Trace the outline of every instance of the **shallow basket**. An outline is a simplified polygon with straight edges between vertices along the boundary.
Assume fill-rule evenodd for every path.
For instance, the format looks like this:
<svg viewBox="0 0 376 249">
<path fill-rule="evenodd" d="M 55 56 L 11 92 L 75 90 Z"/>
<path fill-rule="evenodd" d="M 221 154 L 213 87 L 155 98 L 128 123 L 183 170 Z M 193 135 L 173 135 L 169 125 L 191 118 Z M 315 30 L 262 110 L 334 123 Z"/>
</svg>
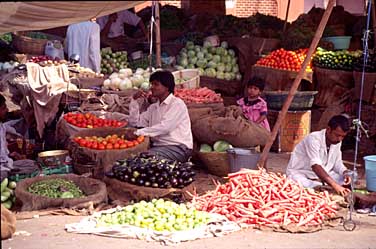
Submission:
<svg viewBox="0 0 376 249">
<path fill-rule="evenodd" d="M 204 163 L 208 170 L 210 174 L 222 177 L 227 176 L 230 171 L 230 164 L 228 158 L 228 154 L 225 152 L 197 152 L 197 155 L 200 160 Z"/>
<path fill-rule="evenodd" d="M 46 39 L 36 39 L 25 36 L 23 33 L 15 32 L 16 33 L 12 33 L 12 42 L 13 46 L 18 52 L 26 54 L 41 55 L 43 55 L 45 51 L 45 46 L 48 40 Z"/>
<path fill-rule="evenodd" d="M 181 88 L 190 89 L 198 88 L 200 85 L 200 79 L 199 70 L 195 69 L 185 69 L 181 70 L 172 72 L 173 76 L 174 74 L 175 82 L 179 79 L 189 78 L 189 80 L 180 83 L 176 83 L 175 87 L 179 89 Z"/>
<path fill-rule="evenodd" d="M 63 165 L 64 165 L 66 158 L 69 154 L 69 151 L 67 150 L 51 150 L 53 151 L 48 151 L 40 152 L 38 155 L 38 160 L 42 165 L 42 167 L 48 167 L 50 168 L 59 167 Z"/>
<path fill-rule="evenodd" d="M 306 110 L 311 108 L 313 104 L 314 99 L 314 95 L 318 93 L 317 91 L 301 91 L 295 93 L 293 100 L 289 108 L 289 110 L 293 111 L 296 110 Z M 279 110 L 281 110 L 284 103 L 287 97 L 289 92 L 287 91 L 265 91 L 264 93 L 265 99 L 267 103 L 268 109 Z"/>
</svg>

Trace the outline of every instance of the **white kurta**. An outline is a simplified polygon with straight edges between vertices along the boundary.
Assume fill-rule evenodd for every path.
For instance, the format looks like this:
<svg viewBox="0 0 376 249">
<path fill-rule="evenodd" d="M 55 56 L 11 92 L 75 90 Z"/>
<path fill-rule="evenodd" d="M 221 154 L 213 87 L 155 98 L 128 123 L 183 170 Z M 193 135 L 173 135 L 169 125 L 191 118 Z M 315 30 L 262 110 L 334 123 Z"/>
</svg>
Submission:
<svg viewBox="0 0 376 249">
<path fill-rule="evenodd" d="M 336 144 L 330 146 L 329 153 L 327 151 L 325 135 L 326 129 L 319 131 L 313 132 L 306 136 L 295 148 L 291 155 L 290 160 L 287 167 L 286 174 L 289 177 L 296 180 L 304 177 L 308 179 L 319 179 L 317 175 L 312 171 L 312 166 L 316 164 L 321 165 L 323 169 L 337 181 L 339 180 L 339 176 L 343 176 L 344 171 L 347 170 L 342 161 L 341 143 Z M 312 187 L 310 186 L 304 186 L 307 187 Z"/>
<path fill-rule="evenodd" d="M 79 54 L 80 58 L 79 64 L 84 67 L 90 68 L 94 71 L 99 73 L 100 71 L 101 58 L 100 51 L 100 26 L 95 22 L 88 21 L 69 25 L 67 32 L 66 41 L 66 45 L 68 57 L 69 57 L 73 54 Z"/>
<path fill-rule="evenodd" d="M 130 125 L 140 127 L 145 127 L 136 131 L 136 135 L 141 135 L 150 136 L 155 146 L 166 145 L 179 145 L 184 144 L 189 149 L 193 149 L 193 138 L 191 130 L 191 124 L 187 107 L 183 101 L 171 94 L 160 104 L 159 102 L 150 105 L 146 111 L 140 114 L 138 102 L 132 99 L 129 108 L 129 121 Z"/>
</svg>

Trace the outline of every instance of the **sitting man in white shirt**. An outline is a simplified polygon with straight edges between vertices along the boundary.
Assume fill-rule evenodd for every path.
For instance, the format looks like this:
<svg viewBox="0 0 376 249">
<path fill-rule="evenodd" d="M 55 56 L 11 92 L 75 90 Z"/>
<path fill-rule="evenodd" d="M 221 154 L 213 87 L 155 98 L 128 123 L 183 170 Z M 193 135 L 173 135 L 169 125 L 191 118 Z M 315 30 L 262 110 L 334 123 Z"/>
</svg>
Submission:
<svg viewBox="0 0 376 249">
<path fill-rule="evenodd" d="M 336 192 L 344 196 L 348 194 L 351 191 L 343 186 L 351 183 L 350 171 L 344 165 L 342 160 L 341 143 L 344 138 L 347 134 L 350 128 L 348 119 L 340 114 L 332 117 L 328 123 L 328 127 L 325 129 L 311 133 L 302 140 L 295 148 L 291 156 L 287 167 L 286 174 L 289 178 L 299 182 L 303 187 L 312 188 L 322 185 L 324 182 L 331 186 Z"/>
<path fill-rule="evenodd" d="M 110 46 L 115 51 L 126 50 L 134 44 L 131 43 L 135 40 L 125 36 L 124 25 L 125 23 L 141 29 L 145 39 L 147 39 L 148 35 L 145 27 L 143 23 L 142 19 L 135 14 L 128 10 L 124 10 L 119 12 L 110 14 L 109 16 L 104 16 L 97 19 L 97 23 L 100 25 L 101 35 L 101 43 L 105 46 Z M 129 43 L 126 46 L 125 43 Z"/>
<path fill-rule="evenodd" d="M 187 107 L 181 99 L 174 96 L 174 90 L 175 86 L 174 77 L 170 71 L 157 71 L 150 75 L 151 90 L 152 96 L 158 101 L 149 106 L 146 111 L 140 114 L 138 101 L 135 101 L 139 98 L 147 98 L 147 93 L 140 91 L 135 93 L 130 103 L 129 118 L 130 125 L 137 127 L 143 127 L 135 132 L 136 135 L 142 135 L 151 137 L 151 147 L 148 152 L 148 154 L 156 155 L 160 157 L 183 162 L 187 161 L 191 155 L 193 146 L 193 138 L 191 130 L 191 125 Z"/>
</svg>

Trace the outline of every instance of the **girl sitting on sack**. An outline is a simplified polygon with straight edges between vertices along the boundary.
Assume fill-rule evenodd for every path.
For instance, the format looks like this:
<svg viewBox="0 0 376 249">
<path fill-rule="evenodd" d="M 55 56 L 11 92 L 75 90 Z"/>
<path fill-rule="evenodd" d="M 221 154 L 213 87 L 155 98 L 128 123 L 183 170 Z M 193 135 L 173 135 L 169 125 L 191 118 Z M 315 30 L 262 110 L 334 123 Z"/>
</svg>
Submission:
<svg viewBox="0 0 376 249">
<path fill-rule="evenodd" d="M 254 122 L 262 126 L 270 132 L 270 127 L 267 118 L 267 104 L 265 100 L 260 97 L 261 94 L 264 89 L 265 84 L 264 84 L 263 80 L 257 77 L 252 77 L 247 85 L 247 96 L 238 100 L 237 103 L 241 108 L 245 117 L 250 121 Z"/>
</svg>

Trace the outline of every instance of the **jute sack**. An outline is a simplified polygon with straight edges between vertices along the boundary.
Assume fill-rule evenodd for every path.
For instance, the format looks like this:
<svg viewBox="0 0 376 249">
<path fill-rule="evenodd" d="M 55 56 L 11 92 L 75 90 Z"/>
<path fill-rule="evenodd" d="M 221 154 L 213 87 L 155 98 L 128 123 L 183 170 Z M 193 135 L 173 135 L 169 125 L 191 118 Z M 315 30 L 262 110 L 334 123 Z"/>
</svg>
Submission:
<svg viewBox="0 0 376 249">
<path fill-rule="evenodd" d="M 2 205 L 1 206 L 1 238 L 2 240 L 7 239 L 12 237 L 16 230 L 16 216 L 10 211 Z"/>
<path fill-rule="evenodd" d="M 103 128 L 92 129 L 88 129 L 79 132 L 74 135 L 76 136 L 71 136 L 69 145 L 69 149 L 72 158 L 75 159 L 81 155 L 89 157 L 92 161 L 96 162 L 98 166 L 102 167 L 104 171 L 106 171 L 111 168 L 116 161 L 121 159 L 125 159 L 139 154 L 139 153 L 147 151 L 149 144 L 149 138 L 145 136 L 145 140 L 140 144 L 136 146 L 130 148 L 124 149 L 102 150 L 97 150 L 81 147 L 77 143 L 72 140 L 74 137 L 79 136 L 83 137 L 90 136 L 106 137 L 107 135 L 111 135 L 116 134 L 120 136 L 126 134 L 126 130 L 136 130 L 133 128 L 111 128 L 105 127 Z"/>
<path fill-rule="evenodd" d="M 226 111 L 224 116 L 213 115 L 202 118 L 192 124 L 192 133 L 198 142 L 212 144 L 219 140 L 224 140 L 236 147 L 251 147 L 261 145 L 265 145 L 270 135 L 268 131 L 260 125 L 245 119 L 238 107 L 232 106 L 226 107 Z"/>
<path fill-rule="evenodd" d="M 65 115 L 61 115 L 57 124 L 56 133 L 57 140 L 61 146 L 66 147 L 69 141 L 69 138 L 79 132 L 87 130 L 97 129 L 99 128 L 81 128 L 68 123 L 63 117 Z M 124 122 L 128 120 L 128 116 L 124 114 L 116 112 L 94 111 L 93 111 L 89 113 L 91 113 L 95 115 L 100 118 L 110 119 Z"/>
<path fill-rule="evenodd" d="M 56 207 L 68 208 L 73 207 L 79 205 L 82 207 L 95 205 L 99 204 L 103 202 L 107 202 L 107 194 L 106 185 L 102 182 L 98 180 L 86 177 L 79 176 L 74 174 L 68 174 L 66 175 L 62 175 L 40 176 L 32 178 L 25 179 L 19 182 L 15 191 L 17 199 L 22 202 L 22 206 L 21 211 L 27 211 L 38 210 Z M 57 178 L 61 178 L 65 180 L 71 180 L 84 192 L 86 196 L 81 198 L 52 198 L 41 196 L 28 192 L 27 190 L 33 183 L 38 182 L 44 180 L 54 179 Z"/>
<path fill-rule="evenodd" d="M 145 200 L 151 200 L 154 198 L 158 199 L 159 198 L 170 198 L 176 195 L 181 195 L 185 201 L 191 199 L 187 192 L 193 192 L 193 183 L 181 189 L 175 188 L 171 188 L 167 189 L 163 188 L 159 188 L 145 187 L 123 182 L 114 178 L 105 177 L 104 180 L 107 186 L 108 194 L 110 199 L 114 200 L 118 200 L 124 202 L 128 202 L 132 200 L 138 201 Z"/>
</svg>

